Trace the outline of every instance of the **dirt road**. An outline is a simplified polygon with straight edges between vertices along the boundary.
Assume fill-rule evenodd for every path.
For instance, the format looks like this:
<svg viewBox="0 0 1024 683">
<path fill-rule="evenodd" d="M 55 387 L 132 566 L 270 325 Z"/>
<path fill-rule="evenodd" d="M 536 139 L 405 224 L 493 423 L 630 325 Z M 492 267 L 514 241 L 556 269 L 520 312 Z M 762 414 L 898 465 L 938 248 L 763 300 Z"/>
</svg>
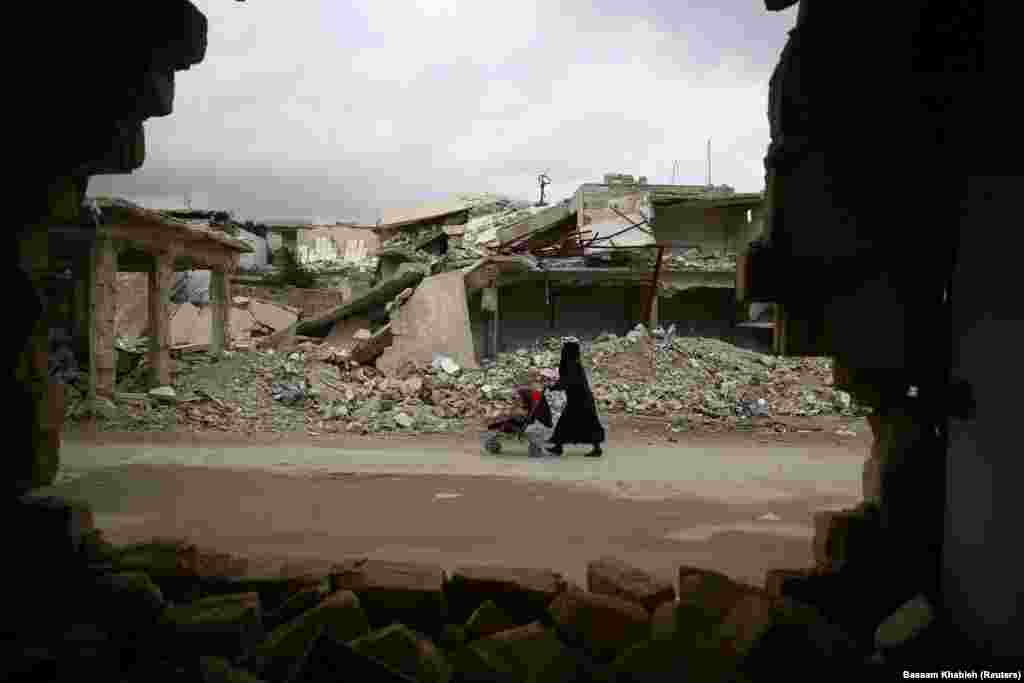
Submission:
<svg viewBox="0 0 1024 683">
<path fill-rule="evenodd" d="M 768 568 L 807 566 L 811 561 L 812 514 L 818 509 L 856 504 L 860 491 L 861 447 L 823 444 L 762 444 L 748 438 L 736 438 L 654 447 L 641 443 L 611 443 L 604 459 L 588 459 L 571 450 L 566 458 L 527 459 L 524 446 L 512 443 L 501 456 L 481 456 L 474 439 L 367 440 L 342 446 L 310 443 L 163 445 L 113 438 L 101 444 L 69 438 L 62 449 L 63 481 L 52 490 L 91 502 L 99 525 L 114 542 L 128 542 L 160 536 L 183 536 L 202 546 L 237 554 L 334 560 L 353 555 L 435 562 L 450 567 L 465 562 L 491 562 L 517 566 L 551 567 L 583 582 L 586 561 L 610 553 L 669 578 L 680 564 L 702 565 L 760 585 Z"/>
</svg>

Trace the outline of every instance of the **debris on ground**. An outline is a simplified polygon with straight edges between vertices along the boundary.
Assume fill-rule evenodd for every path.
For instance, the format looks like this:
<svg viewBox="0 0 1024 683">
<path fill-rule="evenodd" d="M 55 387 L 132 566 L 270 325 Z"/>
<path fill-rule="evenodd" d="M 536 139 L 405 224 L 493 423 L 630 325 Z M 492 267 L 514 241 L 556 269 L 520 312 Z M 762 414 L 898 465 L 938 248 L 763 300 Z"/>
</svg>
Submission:
<svg viewBox="0 0 1024 683">
<path fill-rule="evenodd" d="M 562 340 L 553 337 L 534 346 L 500 354 L 494 363 L 478 369 L 465 369 L 449 357 L 439 353 L 430 363 L 405 363 L 391 377 L 355 359 L 352 352 L 313 340 L 296 341 L 292 352 L 238 350 L 233 357 L 217 360 L 200 353 L 181 355 L 173 389 L 179 396 L 194 395 L 196 400 L 169 405 L 154 400 L 148 407 L 120 402 L 117 411 L 132 411 L 137 430 L 159 422 L 182 429 L 248 432 L 303 431 L 319 433 L 450 432 L 478 429 L 483 422 L 516 408 L 514 388 L 525 383 L 539 387 L 556 378 Z M 784 418 L 815 416 L 861 417 L 869 412 L 831 385 L 831 361 L 827 358 L 780 358 L 737 347 L 716 339 L 677 336 L 671 332 L 638 328 L 623 337 L 608 333 L 583 344 L 583 357 L 600 413 L 663 419 L 666 431 L 678 433 L 700 428 L 747 429 L 754 423 L 777 427 Z M 565 405 L 563 392 L 547 393 L 555 418 Z M 104 429 L 124 428 L 131 420 L 104 418 Z M 78 419 L 74 408 L 75 398 L 69 398 L 68 419 Z M 133 391 L 126 378 L 119 386 L 125 391 Z M 134 373 L 145 371 L 145 357 Z"/>
</svg>

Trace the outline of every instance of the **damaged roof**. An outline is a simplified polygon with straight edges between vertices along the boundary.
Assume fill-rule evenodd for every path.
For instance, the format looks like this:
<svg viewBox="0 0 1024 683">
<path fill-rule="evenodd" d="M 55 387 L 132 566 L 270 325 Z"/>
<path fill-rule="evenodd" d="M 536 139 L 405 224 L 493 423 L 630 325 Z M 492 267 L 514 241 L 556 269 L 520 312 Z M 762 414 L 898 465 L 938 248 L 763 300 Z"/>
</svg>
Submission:
<svg viewBox="0 0 1024 683">
<path fill-rule="evenodd" d="M 475 204 L 466 198 L 456 197 L 444 201 L 408 208 L 391 209 L 383 211 L 381 223 L 374 228 L 379 229 L 391 229 L 405 226 L 429 220 L 442 218 L 468 210 Z"/>
<path fill-rule="evenodd" d="M 765 198 L 763 193 L 719 193 L 714 191 L 701 193 L 687 196 L 669 192 L 653 191 L 650 198 L 652 205 L 669 206 L 677 206 L 681 205 L 692 206 L 696 208 L 721 208 L 733 206 L 741 206 L 752 207 L 762 204 Z"/>
<path fill-rule="evenodd" d="M 133 226 L 143 226 L 174 230 L 191 239 L 204 239 L 215 242 L 237 252 L 250 253 L 254 251 L 253 247 L 246 241 L 233 237 L 217 227 L 202 224 L 196 221 L 178 219 L 167 213 L 146 209 L 123 198 L 95 198 L 96 204 L 103 214 L 105 223 Z"/>
</svg>

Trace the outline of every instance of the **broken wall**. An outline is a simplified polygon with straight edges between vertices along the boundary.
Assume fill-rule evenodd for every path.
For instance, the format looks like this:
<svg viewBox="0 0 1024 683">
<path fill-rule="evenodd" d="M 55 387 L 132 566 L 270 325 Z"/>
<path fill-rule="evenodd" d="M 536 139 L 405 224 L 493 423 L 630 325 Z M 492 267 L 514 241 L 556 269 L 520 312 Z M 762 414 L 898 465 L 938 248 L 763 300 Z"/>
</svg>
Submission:
<svg viewBox="0 0 1024 683">
<path fill-rule="evenodd" d="M 232 289 L 235 296 L 255 298 L 271 301 L 279 301 L 300 310 L 304 318 L 314 317 L 326 311 L 341 305 L 351 300 L 351 291 L 344 288 L 334 289 L 315 289 L 295 288 L 277 289 L 266 286 L 250 285 L 234 285 Z"/>
<path fill-rule="evenodd" d="M 298 239 L 298 257 L 301 262 L 337 261 L 356 262 L 370 258 L 376 254 L 380 247 L 380 240 L 377 234 L 371 230 L 364 228 L 338 227 L 319 227 L 301 232 Z"/>
<path fill-rule="evenodd" d="M 644 292 L 642 287 L 618 285 L 581 287 L 552 284 L 551 288 L 554 311 L 554 326 L 551 325 L 551 311 L 545 300 L 545 287 L 543 281 L 513 284 L 499 289 L 500 351 L 507 351 L 530 346 L 540 340 L 553 336 L 573 335 L 583 339 L 589 339 L 606 332 L 624 334 L 639 321 L 642 315 Z M 483 315 L 481 326 L 486 324 L 487 314 Z M 479 298 L 475 298 L 476 308 L 479 309 Z"/>
<path fill-rule="evenodd" d="M 472 336 L 464 275 L 460 270 L 428 277 L 421 282 L 410 299 L 398 309 L 391 323 L 394 341 L 377 362 L 377 366 L 382 372 L 391 373 L 407 361 L 430 363 L 437 352 L 449 356 L 464 368 L 478 368 L 476 345 Z"/>
<path fill-rule="evenodd" d="M 751 216 L 748 222 L 748 207 L 701 208 L 684 205 L 657 207 L 653 223 L 655 236 L 658 242 L 678 241 L 692 243 L 703 249 L 725 251 L 735 253 L 741 251 L 760 234 L 763 228 L 763 208 L 751 209 Z"/>
</svg>

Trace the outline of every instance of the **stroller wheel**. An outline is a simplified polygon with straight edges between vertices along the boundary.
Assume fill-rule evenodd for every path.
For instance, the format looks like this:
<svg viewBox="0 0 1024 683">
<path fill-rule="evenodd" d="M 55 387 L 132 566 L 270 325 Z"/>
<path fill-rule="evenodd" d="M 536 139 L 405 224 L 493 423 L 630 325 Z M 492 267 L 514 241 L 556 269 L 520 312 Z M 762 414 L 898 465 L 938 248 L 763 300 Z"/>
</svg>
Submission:
<svg viewBox="0 0 1024 683">
<path fill-rule="evenodd" d="M 500 440 L 498 434 L 494 432 L 486 432 L 482 438 L 482 446 L 485 451 L 492 454 L 499 454 L 502 449 Z"/>
</svg>

